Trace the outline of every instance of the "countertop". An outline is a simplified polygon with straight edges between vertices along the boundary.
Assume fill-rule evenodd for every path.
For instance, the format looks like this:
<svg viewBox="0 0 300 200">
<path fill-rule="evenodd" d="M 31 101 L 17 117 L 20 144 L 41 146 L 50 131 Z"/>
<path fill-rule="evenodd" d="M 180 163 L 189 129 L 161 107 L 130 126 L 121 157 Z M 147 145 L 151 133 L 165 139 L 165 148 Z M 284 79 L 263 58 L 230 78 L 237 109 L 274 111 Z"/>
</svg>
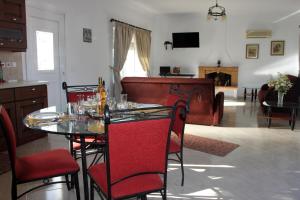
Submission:
<svg viewBox="0 0 300 200">
<path fill-rule="evenodd" d="M 6 89 L 13 88 L 22 87 L 31 86 L 40 85 L 44 85 L 46 84 L 47 86 L 48 82 L 46 81 L 18 81 L 14 82 L 10 82 L 0 83 L 0 89 Z"/>
</svg>

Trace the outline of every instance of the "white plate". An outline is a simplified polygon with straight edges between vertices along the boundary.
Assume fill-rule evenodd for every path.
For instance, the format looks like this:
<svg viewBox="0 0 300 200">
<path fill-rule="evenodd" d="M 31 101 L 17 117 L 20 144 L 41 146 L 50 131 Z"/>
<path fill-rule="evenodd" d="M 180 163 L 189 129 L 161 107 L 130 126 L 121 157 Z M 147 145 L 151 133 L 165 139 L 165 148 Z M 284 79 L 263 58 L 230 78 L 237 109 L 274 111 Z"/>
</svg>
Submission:
<svg viewBox="0 0 300 200">
<path fill-rule="evenodd" d="M 150 104 L 138 103 L 136 106 L 136 108 L 145 108 L 158 107 L 162 105 L 157 104 Z"/>
<path fill-rule="evenodd" d="M 85 101 L 81 104 L 85 107 L 96 107 L 97 106 L 97 102 L 91 102 Z"/>
<path fill-rule="evenodd" d="M 56 112 L 45 112 L 43 113 L 35 113 L 30 116 L 32 119 L 39 120 L 43 120 L 52 121 L 59 118 L 60 116 L 60 114 Z"/>
</svg>

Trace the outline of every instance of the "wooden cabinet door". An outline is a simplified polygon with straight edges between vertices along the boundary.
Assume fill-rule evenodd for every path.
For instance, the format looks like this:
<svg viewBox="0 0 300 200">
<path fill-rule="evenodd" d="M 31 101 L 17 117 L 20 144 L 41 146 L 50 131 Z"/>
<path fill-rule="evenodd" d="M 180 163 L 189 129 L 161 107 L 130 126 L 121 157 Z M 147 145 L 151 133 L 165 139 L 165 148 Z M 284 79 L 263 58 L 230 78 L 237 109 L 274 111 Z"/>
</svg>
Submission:
<svg viewBox="0 0 300 200">
<path fill-rule="evenodd" d="M 40 131 L 33 130 L 25 127 L 23 123 L 23 119 L 24 119 L 26 115 L 37 110 L 47 107 L 47 98 L 38 98 L 36 99 L 28 100 L 24 101 L 16 102 L 16 108 L 17 118 L 16 116 L 17 122 L 17 131 L 18 143 L 19 145 L 33 140 L 41 137 L 46 136 L 46 134 Z"/>
<path fill-rule="evenodd" d="M 1 4 L 0 11 L 1 12 L 0 19 L 1 21 L 5 21 L 9 22 L 25 24 L 26 23 L 25 4 L 25 0 L 0 0 L 1 1 L 0 6 Z"/>
<path fill-rule="evenodd" d="M 5 103 L 3 104 L 2 104 L 6 110 L 9 115 L 14 127 L 14 128 L 16 132 L 16 128 L 15 113 L 15 107 L 14 103 Z M 2 151 L 6 150 L 6 142 L 3 134 L 0 130 L 0 151 Z"/>
<path fill-rule="evenodd" d="M 26 28 L 27 27 L 23 24 L 17 24 L 6 22 L 0 21 L 0 49 L 2 50 L 21 51 L 25 51 L 27 47 Z"/>
</svg>

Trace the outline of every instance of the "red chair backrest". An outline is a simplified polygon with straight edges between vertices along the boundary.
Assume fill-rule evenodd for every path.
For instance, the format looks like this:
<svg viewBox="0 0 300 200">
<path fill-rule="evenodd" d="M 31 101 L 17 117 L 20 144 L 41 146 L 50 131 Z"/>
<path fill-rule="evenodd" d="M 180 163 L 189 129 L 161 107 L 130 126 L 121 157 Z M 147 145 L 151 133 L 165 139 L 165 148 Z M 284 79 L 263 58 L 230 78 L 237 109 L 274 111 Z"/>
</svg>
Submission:
<svg viewBox="0 0 300 200">
<path fill-rule="evenodd" d="M 78 101 L 79 100 L 79 96 L 83 96 L 85 100 L 86 100 L 88 96 L 96 95 L 95 94 L 95 93 L 97 89 L 98 85 L 67 85 L 66 81 L 65 83 L 64 81 L 62 84 L 62 89 L 65 90 L 66 94 L 67 102 L 74 103 Z"/>
<path fill-rule="evenodd" d="M 83 92 L 69 92 L 67 93 L 68 99 L 67 97 L 68 101 L 68 102 L 73 103 L 77 102 L 79 98 L 80 95 L 84 97 L 84 100 L 86 100 L 88 96 L 91 96 L 96 94 L 93 92 L 87 92 L 81 91 Z"/>
<path fill-rule="evenodd" d="M 175 105 L 176 102 L 181 99 L 181 97 L 175 94 L 168 94 L 167 101 L 166 102 L 166 106 L 171 106 Z"/>
<path fill-rule="evenodd" d="M 7 142 L 9 155 L 12 169 L 14 169 L 15 165 L 16 157 L 16 140 L 14 128 L 10 118 L 4 107 L 1 104 L 0 107 L 0 119 L 1 133 L 2 131 Z"/>
<path fill-rule="evenodd" d="M 108 155 L 110 167 L 110 182 L 113 183 L 123 178 L 140 173 L 151 172 L 158 172 L 166 175 L 167 152 L 169 143 L 171 119 L 167 118 L 168 119 L 161 119 L 138 121 L 134 121 L 123 123 L 110 124 L 108 127 Z"/>
<path fill-rule="evenodd" d="M 175 116 L 174 123 L 172 129 L 172 131 L 179 137 L 177 138 L 184 139 L 181 137 L 183 137 L 185 125 L 187 112 L 187 106 L 185 101 L 181 100 L 180 100 L 175 103 L 176 108 L 175 111 Z"/>
<path fill-rule="evenodd" d="M 180 89 L 173 86 L 173 84 L 170 88 L 169 95 L 168 93 L 167 99 L 165 105 L 168 106 L 173 106 L 180 100 L 181 100 L 185 101 L 187 112 L 189 111 L 189 106 L 191 99 L 191 98 L 193 94 L 196 90 L 198 88 L 194 88 L 191 90 L 180 90 Z"/>
</svg>

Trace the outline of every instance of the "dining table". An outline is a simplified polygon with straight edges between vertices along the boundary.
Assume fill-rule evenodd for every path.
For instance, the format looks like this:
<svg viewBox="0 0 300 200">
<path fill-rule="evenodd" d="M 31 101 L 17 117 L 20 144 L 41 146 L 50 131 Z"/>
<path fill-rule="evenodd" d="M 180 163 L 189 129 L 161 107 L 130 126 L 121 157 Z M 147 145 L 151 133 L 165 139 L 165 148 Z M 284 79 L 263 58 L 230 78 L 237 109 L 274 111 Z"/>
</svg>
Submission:
<svg viewBox="0 0 300 200">
<path fill-rule="evenodd" d="M 83 114 L 76 114 L 74 113 L 70 114 L 65 110 L 59 110 L 56 106 L 52 106 L 42 109 L 41 109 L 27 115 L 23 120 L 24 124 L 27 128 L 43 131 L 49 134 L 62 135 L 66 136 L 66 138 L 79 138 L 80 146 L 81 157 L 82 171 L 83 187 L 84 191 L 84 199 L 87 200 L 89 199 L 89 193 L 88 176 L 87 171 L 88 169 L 87 164 L 87 160 L 86 145 L 89 145 L 84 138 L 91 137 L 97 137 L 105 134 L 104 127 L 104 122 L 102 117 L 96 116 L 92 113 L 86 112 Z M 135 104 L 135 108 L 111 111 L 112 115 L 111 120 L 114 120 L 122 122 L 127 121 L 134 119 L 142 119 L 150 116 L 154 118 L 171 113 L 169 112 L 164 112 L 173 108 L 167 106 L 163 106 L 156 104 Z"/>
</svg>

